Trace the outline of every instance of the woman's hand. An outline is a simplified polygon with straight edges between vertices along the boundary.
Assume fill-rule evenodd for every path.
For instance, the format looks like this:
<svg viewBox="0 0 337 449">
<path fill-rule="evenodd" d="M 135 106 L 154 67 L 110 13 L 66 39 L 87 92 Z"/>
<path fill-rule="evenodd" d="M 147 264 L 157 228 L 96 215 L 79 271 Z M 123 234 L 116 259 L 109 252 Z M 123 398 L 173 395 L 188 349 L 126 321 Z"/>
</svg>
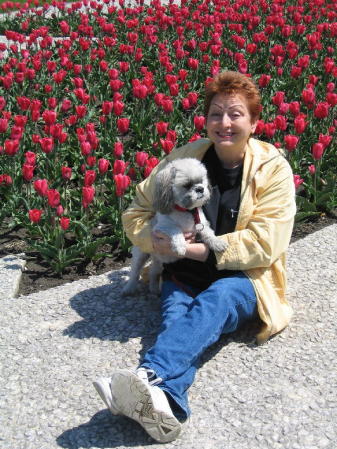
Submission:
<svg viewBox="0 0 337 449">
<path fill-rule="evenodd" d="M 166 255 L 176 257 L 186 257 L 184 256 L 180 256 L 172 250 L 171 242 L 171 238 L 167 235 L 159 231 L 155 231 L 151 233 L 152 237 L 152 241 L 153 247 L 155 252 L 162 255 Z M 185 240 L 187 245 L 195 241 L 195 234 L 191 232 L 186 232 L 188 233 L 184 233 Z"/>
<path fill-rule="evenodd" d="M 209 248 L 203 243 L 195 243 L 195 234 L 191 232 L 185 233 L 184 234 L 187 246 L 186 247 L 186 252 L 184 256 L 178 256 L 172 249 L 171 244 L 171 240 L 169 236 L 159 231 L 154 231 L 152 234 L 152 241 L 153 247 L 155 252 L 162 255 L 167 255 L 179 258 L 188 258 L 202 262 L 206 260 L 209 254 Z"/>
<path fill-rule="evenodd" d="M 176 256 L 176 254 L 172 251 L 171 244 L 171 238 L 167 235 L 159 231 L 153 231 L 151 235 L 154 252 L 163 255 L 169 255 Z"/>
</svg>

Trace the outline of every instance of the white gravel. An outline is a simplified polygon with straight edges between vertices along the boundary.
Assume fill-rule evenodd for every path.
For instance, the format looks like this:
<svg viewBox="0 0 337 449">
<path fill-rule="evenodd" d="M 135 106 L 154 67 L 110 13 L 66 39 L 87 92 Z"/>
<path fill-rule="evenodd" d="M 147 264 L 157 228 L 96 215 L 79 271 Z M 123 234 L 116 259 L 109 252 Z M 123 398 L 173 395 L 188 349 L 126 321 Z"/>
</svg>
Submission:
<svg viewBox="0 0 337 449">
<path fill-rule="evenodd" d="M 252 327 L 247 327 L 238 333 L 225 337 L 206 352 L 195 382 L 190 391 L 192 418 L 180 439 L 170 444 L 160 445 L 152 441 L 139 425 L 126 418 L 110 415 L 90 384 L 98 375 L 109 375 L 115 368 L 136 366 L 140 356 L 154 341 L 160 318 L 158 303 L 142 294 L 133 299 L 119 296 L 128 269 L 96 276 L 30 295 L 3 299 L 1 303 L 0 330 L 0 449 L 107 448 L 143 448 L 147 446 L 186 449 L 337 449 L 337 313 L 337 225 L 332 225 L 293 243 L 288 251 L 289 297 L 295 312 L 291 325 L 282 333 L 262 346 L 255 346 Z"/>
</svg>

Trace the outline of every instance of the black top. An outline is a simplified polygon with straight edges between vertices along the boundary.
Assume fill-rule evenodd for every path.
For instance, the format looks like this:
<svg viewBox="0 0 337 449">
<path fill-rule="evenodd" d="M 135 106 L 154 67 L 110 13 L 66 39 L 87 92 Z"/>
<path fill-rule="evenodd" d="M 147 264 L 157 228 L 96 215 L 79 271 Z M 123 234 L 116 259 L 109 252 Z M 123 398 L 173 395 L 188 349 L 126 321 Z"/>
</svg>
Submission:
<svg viewBox="0 0 337 449">
<path fill-rule="evenodd" d="M 205 215 L 216 235 L 222 235 L 228 233 L 233 232 L 235 228 L 240 204 L 241 184 L 242 179 L 243 165 L 232 169 L 224 168 L 215 151 L 214 146 L 211 146 L 205 155 L 202 161 L 206 167 L 212 188 L 210 201 L 203 208 Z M 216 270 L 216 259 L 214 253 L 210 250 L 210 254 L 206 262 L 201 262 L 185 258 L 169 264 L 164 264 L 163 279 L 168 280 L 172 279 L 172 275 L 180 282 L 201 289 L 205 289 L 213 282 L 218 279 L 232 275 L 235 272 L 231 270 Z"/>
</svg>

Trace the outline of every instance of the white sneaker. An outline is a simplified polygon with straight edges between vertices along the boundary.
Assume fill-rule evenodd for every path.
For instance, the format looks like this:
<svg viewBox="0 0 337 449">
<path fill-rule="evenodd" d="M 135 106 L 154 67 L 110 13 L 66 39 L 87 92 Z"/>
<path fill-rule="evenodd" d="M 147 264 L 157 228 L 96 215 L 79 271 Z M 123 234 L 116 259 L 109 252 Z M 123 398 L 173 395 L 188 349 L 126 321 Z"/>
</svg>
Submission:
<svg viewBox="0 0 337 449">
<path fill-rule="evenodd" d="M 158 387 L 150 385 L 146 379 L 141 379 L 138 374 L 126 369 L 116 370 L 113 376 L 113 384 L 111 388 L 116 409 L 122 414 L 138 422 L 152 438 L 159 442 L 164 443 L 172 441 L 178 437 L 181 431 L 181 424 L 173 414 L 164 391 Z"/>
<path fill-rule="evenodd" d="M 120 414 L 112 394 L 111 385 L 112 378 L 101 377 L 94 381 L 93 384 L 97 392 L 103 401 L 110 410 L 113 415 L 117 415 Z"/>
</svg>

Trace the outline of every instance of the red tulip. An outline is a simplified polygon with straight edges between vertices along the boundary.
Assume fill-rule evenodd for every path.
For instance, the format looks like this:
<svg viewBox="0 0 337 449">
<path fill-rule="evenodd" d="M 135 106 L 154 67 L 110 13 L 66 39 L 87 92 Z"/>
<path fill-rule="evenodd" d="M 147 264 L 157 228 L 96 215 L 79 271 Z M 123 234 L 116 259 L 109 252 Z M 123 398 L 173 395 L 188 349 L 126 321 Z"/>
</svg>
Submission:
<svg viewBox="0 0 337 449">
<path fill-rule="evenodd" d="M 146 161 L 145 165 L 146 165 L 144 172 L 144 176 L 147 177 L 148 177 L 155 166 L 159 164 L 159 160 L 155 157 L 151 157 Z"/>
<path fill-rule="evenodd" d="M 328 92 L 326 96 L 326 100 L 329 105 L 333 107 L 333 106 L 337 105 L 337 94 L 332 92 Z"/>
<path fill-rule="evenodd" d="M 256 126 L 254 134 L 259 135 L 263 134 L 264 130 L 264 128 L 265 124 L 263 120 L 258 120 Z"/>
<path fill-rule="evenodd" d="M 48 97 L 47 104 L 48 102 L 48 107 L 53 110 L 54 109 L 55 109 L 58 103 L 58 100 L 54 97 L 50 97 L 49 99 Z"/>
<path fill-rule="evenodd" d="M 296 190 L 297 188 L 298 190 L 299 186 L 305 181 L 299 176 L 301 175 L 294 174 L 293 177 L 294 182 Z"/>
<path fill-rule="evenodd" d="M 33 184 L 34 188 L 39 195 L 42 196 L 47 196 L 48 188 L 48 181 L 45 179 L 37 179 L 39 180 L 35 180 Z"/>
<path fill-rule="evenodd" d="M 277 115 L 274 120 L 274 123 L 276 127 L 276 129 L 284 131 L 287 129 L 287 122 L 286 118 L 282 115 Z"/>
<path fill-rule="evenodd" d="M 144 84 L 140 84 L 138 85 L 133 87 L 133 93 L 134 97 L 141 99 L 143 99 L 147 97 L 148 93 L 148 89 L 146 85 Z"/>
<path fill-rule="evenodd" d="M 182 106 L 184 110 L 188 110 L 191 106 L 190 101 L 188 98 L 183 98 L 181 101 Z"/>
<path fill-rule="evenodd" d="M 304 131 L 307 125 L 307 121 L 306 123 L 305 118 L 306 117 L 304 114 L 300 114 L 295 117 L 294 122 L 295 129 L 297 134 L 302 134 Z"/>
<path fill-rule="evenodd" d="M 322 143 L 318 142 L 318 143 L 313 144 L 312 149 L 312 154 L 314 159 L 317 160 L 321 159 L 322 156 L 324 152 L 324 146 Z"/>
<path fill-rule="evenodd" d="M 114 162 L 113 168 L 113 172 L 115 175 L 120 174 L 124 174 L 127 166 L 127 162 L 126 164 L 123 160 L 117 159 Z"/>
<path fill-rule="evenodd" d="M 91 153 L 92 149 L 91 143 L 88 141 L 82 141 L 80 145 L 81 149 L 81 153 L 83 156 L 87 156 Z"/>
<path fill-rule="evenodd" d="M 299 139 L 299 137 L 294 135 L 286 135 L 284 138 L 285 145 L 286 149 L 290 152 L 294 151 L 298 143 Z"/>
<path fill-rule="evenodd" d="M 0 186 L 3 185 L 11 185 L 12 183 L 12 179 L 10 175 L 5 174 L 1 174 L 0 177 Z"/>
<path fill-rule="evenodd" d="M 69 228 L 70 224 L 70 218 L 64 216 L 60 218 L 60 225 L 63 230 L 67 230 Z"/>
<path fill-rule="evenodd" d="M 195 129 L 196 127 L 197 131 L 201 131 L 204 128 L 206 120 L 204 116 L 200 115 L 202 116 L 194 116 L 194 120 L 193 118 Z"/>
<path fill-rule="evenodd" d="M 316 168 L 314 164 L 312 164 L 308 167 L 308 171 L 309 171 L 311 175 L 315 174 L 316 170 Z"/>
<path fill-rule="evenodd" d="M 96 157 L 94 156 L 88 156 L 86 159 L 87 165 L 91 167 L 95 166 L 96 164 Z M 84 173 L 85 171 L 85 169 L 81 171 Z"/>
<path fill-rule="evenodd" d="M 271 78 L 271 76 L 266 74 L 262 74 L 259 79 L 258 81 L 259 87 L 263 88 L 267 86 L 270 82 Z"/>
<path fill-rule="evenodd" d="M 59 217 L 63 215 L 64 211 L 64 209 L 62 205 L 60 203 L 56 208 L 56 215 Z"/>
<path fill-rule="evenodd" d="M 19 150 L 19 141 L 17 140 L 12 140 L 6 139 L 4 143 L 4 150 L 6 154 L 12 156 L 16 154 Z"/>
<path fill-rule="evenodd" d="M 124 82 L 118 79 L 113 79 L 111 80 L 110 80 L 109 84 L 112 90 L 115 92 L 119 90 L 124 86 Z"/>
<path fill-rule="evenodd" d="M 192 142 L 201 138 L 201 135 L 198 133 L 194 133 L 196 134 L 193 134 L 189 140 L 189 142 Z"/>
<path fill-rule="evenodd" d="M 82 204 L 84 208 L 87 208 L 89 205 L 94 199 L 95 192 L 95 188 L 92 186 L 86 186 L 82 188 Z"/>
<path fill-rule="evenodd" d="M 287 113 L 289 110 L 289 104 L 284 102 L 282 102 L 279 107 L 278 110 L 279 113 L 283 115 L 287 114 Z"/>
<path fill-rule="evenodd" d="M 169 154 L 172 150 L 174 146 L 174 142 L 168 139 L 160 139 L 160 142 L 163 149 L 166 154 Z"/>
<path fill-rule="evenodd" d="M 310 62 L 310 56 L 308 55 L 304 55 L 298 59 L 297 64 L 299 67 L 303 68 L 307 68 L 309 66 Z"/>
<path fill-rule="evenodd" d="M 139 167 L 143 167 L 148 159 L 149 157 L 148 153 L 144 152 L 141 152 L 139 150 L 136 154 L 135 159 L 136 162 Z"/>
<path fill-rule="evenodd" d="M 38 209 L 32 209 L 30 210 L 29 211 L 29 217 L 30 221 L 34 223 L 38 223 L 40 221 L 43 211 Z"/>
<path fill-rule="evenodd" d="M 122 155 L 124 151 L 124 147 L 122 142 L 118 141 L 117 140 L 114 145 L 113 153 L 116 158 L 120 158 Z"/>
<path fill-rule="evenodd" d="M 51 207 L 56 208 L 60 203 L 60 194 L 57 190 L 53 189 L 49 189 L 47 192 L 48 203 Z"/>
<path fill-rule="evenodd" d="M 52 152 L 54 145 L 54 141 L 52 137 L 43 137 L 45 138 L 40 138 L 39 142 L 42 150 L 44 153 L 48 154 Z"/>
<path fill-rule="evenodd" d="M 23 96 L 21 97 L 17 97 L 16 99 L 19 107 L 22 111 L 26 111 L 30 108 L 31 102 L 32 101 L 28 98 Z"/>
<path fill-rule="evenodd" d="M 8 127 L 8 120 L 6 119 L 0 119 L 0 133 L 3 133 L 7 131 Z"/>
<path fill-rule="evenodd" d="M 102 106 L 102 112 L 104 115 L 108 115 L 112 112 L 113 108 L 113 102 L 109 101 L 103 101 Z"/>
<path fill-rule="evenodd" d="M 62 103 L 61 108 L 62 112 L 66 112 L 71 108 L 72 104 L 72 102 L 68 99 L 64 99 Z"/>
<path fill-rule="evenodd" d="M 187 62 L 187 66 L 188 65 L 190 69 L 195 70 L 199 67 L 199 60 L 194 58 L 188 58 Z"/>
<path fill-rule="evenodd" d="M 33 166 L 29 164 L 25 163 L 22 167 L 22 175 L 25 181 L 31 181 L 34 175 L 34 166 Z"/>
<path fill-rule="evenodd" d="M 164 111 L 164 112 L 169 113 L 173 112 L 173 102 L 171 98 L 164 98 L 161 105 Z"/>
<path fill-rule="evenodd" d="M 329 103 L 325 102 L 321 102 L 319 103 L 318 103 L 314 111 L 314 116 L 321 119 L 327 117 L 329 113 L 329 109 L 330 107 Z"/>
<path fill-rule="evenodd" d="M 290 76 L 295 79 L 299 78 L 302 74 L 303 69 L 301 68 L 303 67 L 293 66 L 291 67 Z"/>
<path fill-rule="evenodd" d="M 187 95 L 187 97 L 191 106 L 196 106 L 198 101 L 198 93 L 196 92 L 189 92 Z"/>
<path fill-rule="evenodd" d="M 167 133 L 169 123 L 161 121 L 156 123 L 156 129 L 159 136 L 162 136 Z"/>
<path fill-rule="evenodd" d="M 87 170 L 84 175 L 84 186 L 90 186 L 95 182 L 96 178 L 96 172 L 93 170 Z"/>
<path fill-rule="evenodd" d="M 128 71 L 130 67 L 129 63 L 124 61 L 120 62 L 119 61 L 119 65 L 120 71 L 124 73 Z"/>
<path fill-rule="evenodd" d="M 113 104 L 113 111 L 116 116 L 118 116 L 122 115 L 124 108 L 124 103 L 118 100 L 115 100 Z"/>
<path fill-rule="evenodd" d="M 319 134 L 319 143 L 322 143 L 324 147 L 324 149 L 330 144 L 332 140 L 332 136 L 330 135 Z"/>
<path fill-rule="evenodd" d="M 118 119 L 117 120 L 117 125 L 118 131 L 122 134 L 126 134 L 129 128 L 130 120 L 127 118 L 120 118 Z"/>
<path fill-rule="evenodd" d="M 35 165 L 36 161 L 36 154 L 31 151 L 26 151 L 25 156 L 26 163 L 31 165 Z"/>
<path fill-rule="evenodd" d="M 114 175 L 114 180 L 116 188 L 116 196 L 121 197 L 119 196 L 123 196 L 126 190 L 129 186 L 131 183 L 131 179 L 128 175 L 118 174 L 116 175 Z"/>
<path fill-rule="evenodd" d="M 77 105 L 79 106 L 75 106 L 75 110 L 77 115 L 79 118 L 83 118 L 87 113 L 87 109 L 85 105 Z"/>
<path fill-rule="evenodd" d="M 274 123 L 272 122 L 270 123 L 265 123 L 264 126 L 264 131 L 265 135 L 269 138 L 273 137 L 276 131 L 276 127 Z"/>
<path fill-rule="evenodd" d="M 300 103 L 298 101 L 294 101 L 290 103 L 289 104 L 289 110 L 292 115 L 297 116 L 300 112 Z"/>
<path fill-rule="evenodd" d="M 326 91 L 329 92 L 333 92 L 335 88 L 335 84 L 332 82 L 328 82 L 330 83 L 327 83 L 326 87 Z"/>
<path fill-rule="evenodd" d="M 302 92 L 302 100 L 306 105 L 314 104 L 316 100 L 314 90 L 311 88 L 307 88 L 309 89 L 304 89 Z"/>
<path fill-rule="evenodd" d="M 174 143 L 175 143 L 177 139 L 177 135 L 176 131 L 172 130 L 168 130 L 166 135 L 166 139 L 167 139 L 171 141 Z"/>
<path fill-rule="evenodd" d="M 102 158 L 98 160 L 98 169 L 100 174 L 103 174 L 107 172 L 109 168 L 110 163 L 109 162 L 107 159 Z"/>
<path fill-rule="evenodd" d="M 279 106 L 280 106 L 281 103 L 284 102 L 285 96 L 285 92 L 281 91 L 279 91 L 272 97 L 272 101 L 274 105 Z"/>
</svg>

